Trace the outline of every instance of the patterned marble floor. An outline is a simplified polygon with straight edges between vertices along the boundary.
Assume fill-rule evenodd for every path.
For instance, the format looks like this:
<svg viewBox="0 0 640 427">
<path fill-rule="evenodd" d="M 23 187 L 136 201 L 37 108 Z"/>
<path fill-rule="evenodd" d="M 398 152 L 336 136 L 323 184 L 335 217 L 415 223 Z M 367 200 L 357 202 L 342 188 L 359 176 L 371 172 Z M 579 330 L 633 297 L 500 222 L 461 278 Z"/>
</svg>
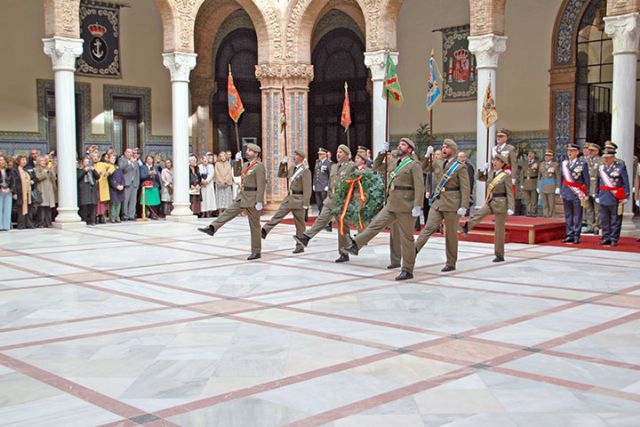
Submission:
<svg viewBox="0 0 640 427">
<path fill-rule="evenodd" d="M 313 426 L 502 426 L 623 427 L 640 426 L 640 254 L 509 244 L 505 264 L 493 265 L 492 245 L 461 242 L 458 270 L 451 274 L 440 273 L 444 258 L 444 240 L 436 238 L 419 254 L 414 281 L 397 283 L 388 269 L 387 235 L 379 236 L 348 264 L 336 264 L 336 232 L 320 234 L 302 255 L 291 255 L 293 226 L 280 225 L 265 240 L 262 260 L 247 263 L 249 240 L 246 220 L 240 217 L 211 238 L 196 231 L 196 224 L 162 222 L 108 225 L 77 230 L 30 230 L 0 234 L 0 426 Z"/>
</svg>

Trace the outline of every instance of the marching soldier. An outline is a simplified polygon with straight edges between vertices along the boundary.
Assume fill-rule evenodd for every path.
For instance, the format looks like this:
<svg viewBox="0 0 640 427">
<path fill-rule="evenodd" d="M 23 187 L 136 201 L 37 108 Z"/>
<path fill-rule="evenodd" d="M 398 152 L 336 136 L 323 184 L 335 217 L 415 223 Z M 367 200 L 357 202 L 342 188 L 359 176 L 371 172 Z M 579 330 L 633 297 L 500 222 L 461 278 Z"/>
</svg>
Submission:
<svg viewBox="0 0 640 427">
<path fill-rule="evenodd" d="M 615 159 L 616 151 L 611 149 L 605 149 L 602 160 L 603 164 L 598 168 L 596 201 L 600 204 L 600 210 L 602 230 L 602 238 L 599 244 L 604 245 L 617 246 L 620 236 L 622 217 L 622 212 L 624 205 L 629 200 L 630 190 L 629 179 L 626 167 L 623 163 L 618 163 Z"/>
<path fill-rule="evenodd" d="M 560 194 L 560 169 L 558 163 L 553 160 L 555 154 L 550 150 L 545 151 L 544 161 L 539 165 L 538 183 L 538 187 L 537 191 L 542 199 L 543 211 L 543 217 L 548 218 L 553 217 L 555 208 L 555 196 Z"/>
<path fill-rule="evenodd" d="M 518 174 L 517 154 L 514 145 L 508 144 L 511 134 L 509 130 L 502 128 L 496 132 L 496 144 L 492 150 L 492 155 L 500 154 L 509 160 L 505 168 L 505 172 L 510 173 L 514 184 L 517 182 Z"/>
<path fill-rule="evenodd" d="M 405 280 L 413 278 L 413 272 L 416 254 L 413 236 L 413 227 L 416 217 L 420 215 L 424 190 L 423 174 L 421 166 L 412 156 L 415 146 L 414 142 L 408 138 L 401 138 L 398 147 L 398 162 L 389 178 L 388 187 L 388 202 L 374 218 L 365 230 L 361 231 L 351 242 L 349 246 L 344 247 L 341 252 L 356 255 L 366 244 L 389 224 L 397 223 L 401 245 L 402 270 L 395 280 Z"/>
<path fill-rule="evenodd" d="M 316 203 L 318 208 L 318 212 L 321 212 L 323 207 L 323 202 L 327 195 L 329 183 L 329 175 L 333 162 L 328 157 L 327 149 L 320 148 L 318 152 L 318 159 L 315 164 L 314 170 L 313 189 Z M 332 232 L 331 222 L 329 222 L 325 228 L 326 231 Z"/>
<path fill-rule="evenodd" d="M 304 216 L 305 210 L 309 207 L 312 189 L 311 180 L 311 173 L 308 167 L 305 163 L 306 155 L 302 150 L 294 150 L 294 162 L 295 164 L 293 168 L 280 168 L 278 177 L 288 179 L 288 194 L 282 202 L 279 208 L 268 223 L 263 226 L 261 231 L 263 239 L 266 239 L 267 235 L 276 225 L 280 223 L 290 211 L 295 219 L 296 234 L 301 234 L 305 232 L 305 225 Z M 304 248 L 301 244 L 297 243 L 293 254 L 304 252 Z M 287 165 L 289 160 L 285 157 L 281 165 Z"/>
<path fill-rule="evenodd" d="M 252 260 L 261 258 L 261 245 L 260 212 L 263 208 L 266 179 L 265 169 L 259 157 L 262 148 L 255 144 L 247 144 L 246 153 L 248 163 L 245 163 L 241 173 L 241 183 L 239 192 L 237 196 L 230 206 L 213 222 L 209 226 L 197 229 L 200 231 L 212 236 L 225 224 L 244 211 L 248 217 L 251 235 L 251 254 L 247 259 Z"/>
<path fill-rule="evenodd" d="M 295 240 L 303 246 L 306 247 L 311 239 L 316 235 L 334 219 L 338 222 L 338 215 L 334 215 L 331 211 L 338 207 L 335 198 L 335 192 L 340 182 L 355 170 L 355 164 L 350 160 L 351 154 L 349 148 L 342 144 L 338 147 L 336 155 L 338 162 L 332 165 L 330 173 L 327 197 L 323 202 L 323 207 L 312 227 L 302 234 L 294 236 Z M 347 226 L 344 236 L 339 233 L 338 240 L 338 248 L 340 253 L 340 257 L 334 261 L 340 263 L 349 261 L 349 256 L 339 250 L 349 243 L 349 230 Z"/>
<path fill-rule="evenodd" d="M 585 214 L 588 229 L 586 233 L 599 235 L 600 221 L 599 205 L 596 201 L 598 174 L 599 168 L 602 163 L 602 159 L 599 155 L 600 151 L 600 147 L 596 144 L 588 142 L 584 144 L 584 159 L 588 166 L 590 181 L 588 188 L 588 197 L 585 207 Z"/>
<path fill-rule="evenodd" d="M 390 253 L 390 263 L 387 267 L 387 269 L 393 269 L 401 267 L 401 244 L 399 227 L 397 222 L 393 222 L 390 227 L 390 237 L 389 241 Z M 374 161 L 373 167 L 377 172 L 387 175 L 387 183 L 390 182 L 391 174 L 395 168 L 389 165 L 397 165 L 397 150 L 389 151 L 385 150 L 385 151 L 380 152 Z M 387 204 L 388 202 L 388 194 L 387 196 Z"/>
<path fill-rule="evenodd" d="M 563 201 L 566 225 L 566 237 L 562 242 L 578 244 L 580 240 L 583 212 L 582 207 L 588 197 L 587 194 L 588 190 L 586 186 L 590 183 L 588 167 L 583 160 L 578 158 L 580 147 L 576 144 L 570 144 L 567 149 L 568 160 L 562 161 L 562 178 L 561 197 Z"/>
<path fill-rule="evenodd" d="M 523 168 L 521 189 L 523 190 L 526 207 L 526 216 L 533 217 L 537 216 L 538 196 L 537 190 L 539 170 L 539 163 L 537 160 L 537 156 L 535 151 L 529 151 L 527 160 L 524 164 Z"/>
<path fill-rule="evenodd" d="M 495 257 L 492 262 L 500 262 L 504 261 L 505 224 L 507 215 L 513 215 L 515 206 L 515 200 L 512 189 L 512 177 L 503 170 L 508 159 L 499 154 L 492 159 L 492 173 L 487 169 L 479 170 L 477 174 L 478 180 L 487 182 L 485 205 L 476 212 L 469 221 L 465 222 L 463 226 L 463 234 L 467 235 L 468 231 L 472 229 L 477 225 L 487 216 L 491 214 L 495 214 L 494 249 Z M 524 174 L 526 177 L 526 168 Z"/>
<path fill-rule="evenodd" d="M 441 159 L 434 160 L 433 163 L 427 163 L 426 168 L 428 173 L 435 172 L 435 180 L 436 186 L 430 199 L 431 206 L 426 224 L 416 242 L 416 253 L 420 251 L 427 242 L 430 236 L 437 231 L 444 219 L 446 230 L 446 265 L 441 271 L 446 272 L 455 270 L 456 266 L 458 249 L 458 239 L 457 234 L 459 217 L 464 215 L 469 204 L 470 190 L 469 176 L 465 166 L 456 160 L 457 143 L 450 139 L 445 139 L 443 142 Z M 427 157 L 431 154 L 432 146 L 427 149 Z"/>
</svg>

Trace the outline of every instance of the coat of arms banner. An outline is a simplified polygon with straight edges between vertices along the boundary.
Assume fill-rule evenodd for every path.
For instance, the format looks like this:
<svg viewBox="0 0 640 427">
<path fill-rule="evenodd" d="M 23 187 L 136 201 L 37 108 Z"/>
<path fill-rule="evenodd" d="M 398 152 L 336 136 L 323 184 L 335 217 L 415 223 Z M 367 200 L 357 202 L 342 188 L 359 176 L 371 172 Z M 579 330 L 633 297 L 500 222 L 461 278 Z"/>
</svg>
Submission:
<svg viewBox="0 0 640 427">
<path fill-rule="evenodd" d="M 468 37 L 470 33 L 470 26 L 461 26 L 446 28 L 441 30 L 443 35 L 443 69 L 444 73 L 443 78 L 444 83 L 443 98 L 443 102 L 462 101 L 475 100 L 477 96 L 477 85 L 475 56 L 468 50 Z"/>
<path fill-rule="evenodd" d="M 97 2 L 83 1 L 80 6 L 80 35 L 84 42 L 82 56 L 77 59 L 77 74 L 98 77 L 106 77 L 117 78 L 121 77 L 121 69 L 119 45 L 119 6 L 114 6 Z"/>
</svg>

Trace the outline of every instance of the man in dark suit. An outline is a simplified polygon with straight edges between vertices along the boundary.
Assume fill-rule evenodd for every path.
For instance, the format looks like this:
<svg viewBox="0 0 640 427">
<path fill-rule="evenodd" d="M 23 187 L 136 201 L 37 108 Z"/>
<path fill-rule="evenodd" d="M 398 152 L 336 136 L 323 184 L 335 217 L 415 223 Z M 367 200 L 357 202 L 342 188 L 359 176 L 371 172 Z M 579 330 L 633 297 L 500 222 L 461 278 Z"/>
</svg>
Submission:
<svg viewBox="0 0 640 427">
<path fill-rule="evenodd" d="M 136 202 L 139 184 L 140 184 L 140 170 L 138 162 L 134 157 L 133 149 L 127 148 L 123 156 L 119 159 L 118 166 L 123 172 L 125 184 L 125 199 L 122 210 L 123 219 L 131 221 L 136 219 Z"/>
<path fill-rule="evenodd" d="M 327 196 L 329 184 L 329 175 L 333 162 L 327 158 L 327 150 L 321 147 L 318 152 L 318 159 L 315 164 L 313 179 L 313 189 L 314 195 L 318 208 L 318 212 L 321 212 L 323 207 L 323 202 Z M 330 222 L 325 228 L 328 231 L 332 231 Z"/>
</svg>

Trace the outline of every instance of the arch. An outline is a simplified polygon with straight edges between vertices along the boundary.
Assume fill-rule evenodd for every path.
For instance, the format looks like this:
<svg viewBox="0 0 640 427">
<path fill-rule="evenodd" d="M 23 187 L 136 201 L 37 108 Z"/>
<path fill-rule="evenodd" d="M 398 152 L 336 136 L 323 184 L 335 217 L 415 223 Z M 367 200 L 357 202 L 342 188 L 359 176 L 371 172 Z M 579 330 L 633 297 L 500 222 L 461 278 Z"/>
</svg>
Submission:
<svg viewBox="0 0 640 427">
<path fill-rule="evenodd" d="M 60 36 L 79 39 L 80 33 L 79 12 L 80 0 L 44 0 L 45 30 L 46 37 Z"/>
<path fill-rule="evenodd" d="M 383 38 L 385 45 L 385 47 L 393 51 L 397 50 L 397 25 L 400 12 L 404 0 L 388 0 L 387 4 L 381 19 Z"/>
</svg>

